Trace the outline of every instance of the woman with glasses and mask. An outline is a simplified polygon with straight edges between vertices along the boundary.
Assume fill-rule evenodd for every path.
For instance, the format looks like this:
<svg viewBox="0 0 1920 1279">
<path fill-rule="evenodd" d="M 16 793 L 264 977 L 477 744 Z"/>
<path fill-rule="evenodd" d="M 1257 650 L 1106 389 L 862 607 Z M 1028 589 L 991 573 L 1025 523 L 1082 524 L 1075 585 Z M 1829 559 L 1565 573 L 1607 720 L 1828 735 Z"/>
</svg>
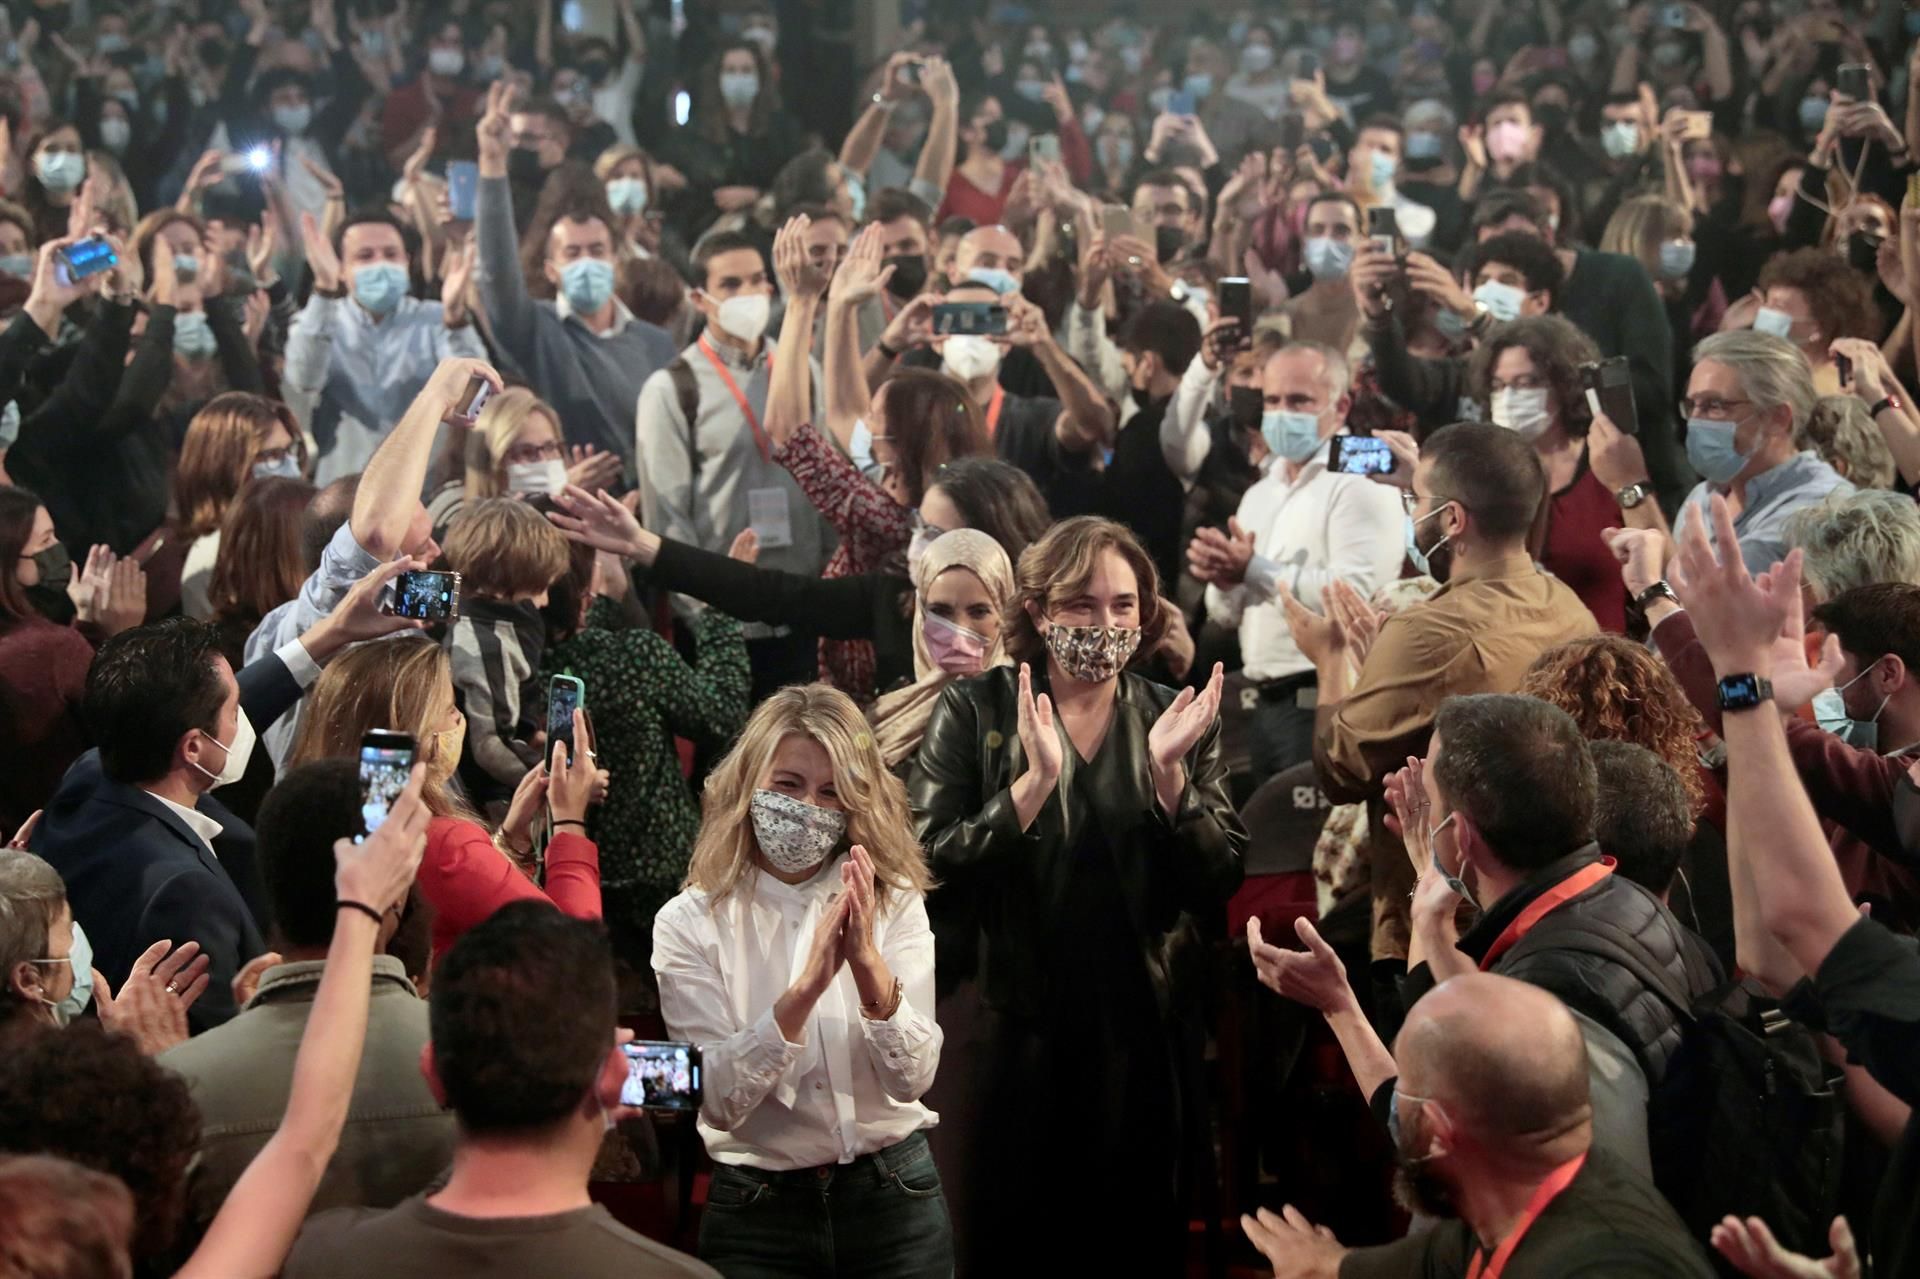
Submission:
<svg viewBox="0 0 1920 1279">
<path fill-rule="evenodd" d="M 669 1035 L 699 1045 L 707 1072 L 698 1128 L 716 1167 L 701 1224 L 699 1254 L 724 1275 L 744 1277 L 878 1275 L 908 1279 L 945 1279 L 954 1273 L 953 1232 L 926 1134 L 937 1118 L 921 1101 L 939 1066 L 943 1035 L 934 1018 L 934 942 L 924 901 L 933 881 L 914 836 L 903 784 L 886 767 L 866 721 L 848 697 L 821 684 L 784 687 L 756 709 L 736 745 L 707 781 L 702 825 L 683 890 L 655 918 L 653 960 Z"/>
<path fill-rule="evenodd" d="M 217 396 L 192 417 L 182 444 L 174 481 L 174 501 L 177 512 L 173 538 L 185 550 L 179 578 L 180 611 L 197 620 L 209 620 L 214 614 L 208 594 L 222 543 L 222 522 L 244 486 L 253 479 L 271 478 L 304 480 L 307 460 L 303 435 L 286 405 L 249 392 L 230 392 Z"/>
<path fill-rule="evenodd" d="M 1060 522 L 1021 556 L 1005 644 L 1018 663 L 947 687 L 932 715 L 908 784 L 918 830 L 937 878 L 978 901 L 987 1027 L 975 1084 L 984 1121 L 960 1170 L 975 1223 L 962 1251 L 979 1273 L 1175 1273 L 1184 1253 L 1187 1194 L 1199 1176 L 1201 1025 L 1195 968 L 1198 921 L 1216 919 L 1240 881 L 1245 834 L 1228 798 L 1217 715 L 1223 674 L 1217 665 L 1204 691 L 1164 689 L 1126 668 L 1153 648 L 1168 623 L 1151 559 L 1125 527 L 1094 516 Z M 1035 1157 L 1035 1135 L 1052 1133 L 1071 1147 L 1070 1173 Z M 1061 1232 L 1062 1220 L 1099 1220 L 1096 1232 Z"/>
<path fill-rule="evenodd" d="M 104 546 L 95 546 L 84 575 L 75 567 L 41 498 L 23 487 L 0 487 L 0 719 L 9 729 L 0 739 L 0 831 L 11 832 L 50 797 L 67 769 L 91 744 L 79 713 L 95 644 L 141 623 L 146 611 L 145 578 L 137 562 L 116 560 Z"/>
<path fill-rule="evenodd" d="M 804 216 L 789 220 L 775 237 L 774 262 L 788 310 L 775 354 L 764 425 L 774 456 L 838 533 L 838 543 L 822 574 L 825 580 L 899 569 L 913 534 L 912 518 L 941 466 L 953 458 L 993 454 L 982 415 L 963 385 L 941 374 L 923 370 L 896 371 L 869 394 L 861 360 L 856 315 L 861 305 L 878 296 L 893 270 L 882 266 L 880 230 L 872 226 L 862 233 L 837 272 L 809 256 L 805 241 L 811 222 Z M 875 694 L 875 658 L 870 640 L 821 639 L 821 677 L 864 703 Z M 824 420 L 832 437 L 813 425 L 809 367 L 815 319 L 824 303 L 827 309 Z M 865 422 L 879 478 L 868 478 L 852 460 L 857 427 Z"/>
<path fill-rule="evenodd" d="M 1538 561 L 1571 588 L 1606 631 L 1625 632 L 1627 599 L 1616 562 L 1603 537 L 1604 530 L 1624 526 L 1666 530 L 1638 440 L 1604 417 L 1594 417 L 1581 379 L 1580 366 L 1600 359 L 1593 342 L 1567 321 L 1554 316 L 1532 316 L 1496 328 L 1475 352 L 1468 370 L 1472 389 L 1493 423 L 1528 441 L 1546 476 L 1549 498 L 1534 531 Z"/>
<path fill-rule="evenodd" d="M 620 480 L 622 463 L 616 454 L 596 450 L 592 445 L 568 447 L 558 413 L 528 389 L 512 386 L 488 398 L 469 433 L 453 432 L 438 464 L 442 476 L 463 465 L 461 478 L 449 478 L 427 506 L 437 540 L 443 541 L 448 528 L 467 503 L 502 495 L 526 497 L 551 496 L 570 483 L 596 491 Z"/>
</svg>

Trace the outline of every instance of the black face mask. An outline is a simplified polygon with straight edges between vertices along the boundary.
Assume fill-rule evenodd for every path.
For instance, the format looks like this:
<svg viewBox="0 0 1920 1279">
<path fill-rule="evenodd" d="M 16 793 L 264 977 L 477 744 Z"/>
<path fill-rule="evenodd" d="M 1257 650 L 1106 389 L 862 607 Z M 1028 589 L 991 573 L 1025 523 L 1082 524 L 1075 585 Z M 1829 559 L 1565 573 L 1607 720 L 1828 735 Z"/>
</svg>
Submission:
<svg viewBox="0 0 1920 1279">
<path fill-rule="evenodd" d="M 531 148 L 515 147 L 509 151 L 508 173 L 512 182 L 522 186 L 537 186 L 543 183 L 547 172 L 538 151 Z"/>
<path fill-rule="evenodd" d="M 1877 272 L 1879 250 L 1882 238 L 1867 231 L 1856 231 L 1847 238 L 1846 253 L 1848 262 L 1855 270 L 1868 273 Z"/>
<path fill-rule="evenodd" d="M 995 154 L 1001 153 L 1008 143 L 1008 126 L 1004 120 L 995 120 L 984 127 L 982 145 L 989 151 Z"/>
<path fill-rule="evenodd" d="M 1155 239 L 1156 259 L 1163 264 L 1172 261 L 1187 244 L 1187 234 L 1183 228 L 1162 225 L 1155 228 Z"/>
<path fill-rule="evenodd" d="M 55 624 L 66 625 L 72 623 L 76 610 L 67 590 L 72 578 L 72 562 L 64 544 L 56 543 L 30 557 L 39 572 L 39 582 L 25 588 L 26 597 L 36 612 Z"/>
<path fill-rule="evenodd" d="M 928 277 L 928 268 L 925 254 L 891 256 L 885 259 L 883 264 L 894 268 L 894 273 L 888 285 L 888 291 L 899 298 L 911 298 L 918 295 L 925 287 Z"/>
</svg>

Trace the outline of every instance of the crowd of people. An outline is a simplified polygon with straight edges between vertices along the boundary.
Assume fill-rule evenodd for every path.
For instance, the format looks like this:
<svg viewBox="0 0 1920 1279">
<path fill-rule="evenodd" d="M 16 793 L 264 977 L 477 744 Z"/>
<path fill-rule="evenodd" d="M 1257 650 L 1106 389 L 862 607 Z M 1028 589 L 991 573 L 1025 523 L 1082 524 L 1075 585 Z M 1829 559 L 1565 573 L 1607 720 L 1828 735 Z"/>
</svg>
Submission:
<svg viewBox="0 0 1920 1279">
<path fill-rule="evenodd" d="M 1920 1275 L 1920 1008 L 1920 577 L 1920 15 L 1888 1 L 1266 0 L 1162 16 L 1126 0 L 1056 16 L 1010 4 L 886 5 L 873 58 L 815 6 L 637 0 L 9 0 L 0 7 L 0 713 L 0 1232 L 0 1279 L 146 1275 L 888 1276 L 1225 1273 L 1231 1264 L 1296 1276 Z"/>
</svg>

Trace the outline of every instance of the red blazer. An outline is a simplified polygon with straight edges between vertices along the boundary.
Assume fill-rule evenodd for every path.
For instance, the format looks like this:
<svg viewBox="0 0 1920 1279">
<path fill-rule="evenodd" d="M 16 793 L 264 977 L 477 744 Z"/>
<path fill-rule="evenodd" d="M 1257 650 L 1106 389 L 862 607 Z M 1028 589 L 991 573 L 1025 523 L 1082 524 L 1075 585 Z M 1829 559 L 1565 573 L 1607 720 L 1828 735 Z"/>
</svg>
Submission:
<svg viewBox="0 0 1920 1279">
<path fill-rule="evenodd" d="M 529 898 L 550 901 L 566 914 L 583 919 L 599 919 L 602 913 L 597 844 L 580 834 L 564 829 L 553 838 L 546 853 L 547 888 L 545 892 L 494 846 L 490 835 L 482 826 L 465 819 L 441 817 L 430 822 L 427 846 L 417 877 L 422 893 L 436 911 L 432 933 L 435 963 L 462 933 L 510 902 Z"/>
</svg>

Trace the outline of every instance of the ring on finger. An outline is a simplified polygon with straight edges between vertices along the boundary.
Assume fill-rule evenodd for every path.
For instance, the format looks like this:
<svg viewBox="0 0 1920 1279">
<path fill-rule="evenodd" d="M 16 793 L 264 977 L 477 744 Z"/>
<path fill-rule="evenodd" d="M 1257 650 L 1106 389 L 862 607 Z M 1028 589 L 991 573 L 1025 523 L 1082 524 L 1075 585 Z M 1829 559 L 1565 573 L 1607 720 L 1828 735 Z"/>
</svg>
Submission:
<svg viewBox="0 0 1920 1279">
<path fill-rule="evenodd" d="M 165 987 L 165 993 L 176 996 L 179 992 L 175 983 L 169 982 Z"/>
</svg>

